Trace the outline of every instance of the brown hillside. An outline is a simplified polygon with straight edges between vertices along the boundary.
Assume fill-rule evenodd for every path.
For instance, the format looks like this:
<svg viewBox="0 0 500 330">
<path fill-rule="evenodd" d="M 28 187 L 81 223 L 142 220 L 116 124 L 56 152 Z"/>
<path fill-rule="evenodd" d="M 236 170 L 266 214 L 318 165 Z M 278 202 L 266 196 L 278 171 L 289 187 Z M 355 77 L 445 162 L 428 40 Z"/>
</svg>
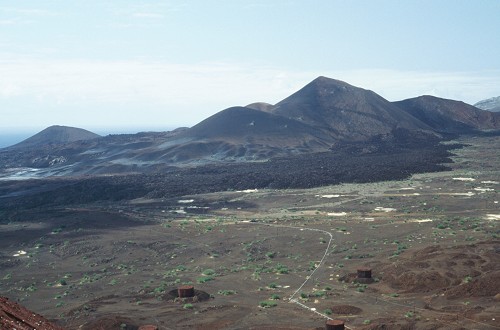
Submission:
<svg viewBox="0 0 500 330">
<path fill-rule="evenodd" d="M 440 132 L 459 133 L 465 133 L 474 130 L 479 130 L 500 129 L 500 113 L 495 113 L 479 109 L 473 106 L 460 101 L 439 98 L 432 96 L 426 95 L 393 103 L 404 111 L 425 123 L 435 130 Z"/>
</svg>

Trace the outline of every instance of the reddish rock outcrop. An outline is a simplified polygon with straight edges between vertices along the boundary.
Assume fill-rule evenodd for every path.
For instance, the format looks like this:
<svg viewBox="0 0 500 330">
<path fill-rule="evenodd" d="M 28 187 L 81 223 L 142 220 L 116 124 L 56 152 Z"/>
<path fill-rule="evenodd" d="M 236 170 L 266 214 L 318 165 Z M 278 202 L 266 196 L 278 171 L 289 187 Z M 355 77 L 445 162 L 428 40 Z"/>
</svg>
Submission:
<svg viewBox="0 0 500 330">
<path fill-rule="evenodd" d="M 155 325 L 144 325 L 140 326 L 138 330 L 158 330 L 158 327 Z"/>
<path fill-rule="evenodd" d="M 30 330 L 34 329 L 41 330 L 63 330 L 63 328 L 52 323 L 42 316 L 31 311 L 19 304 L 11 301 L 4 297 L 0 297 L 0 329 L 11 330 L 15 329 L 18 330 Z"/>
</svg>

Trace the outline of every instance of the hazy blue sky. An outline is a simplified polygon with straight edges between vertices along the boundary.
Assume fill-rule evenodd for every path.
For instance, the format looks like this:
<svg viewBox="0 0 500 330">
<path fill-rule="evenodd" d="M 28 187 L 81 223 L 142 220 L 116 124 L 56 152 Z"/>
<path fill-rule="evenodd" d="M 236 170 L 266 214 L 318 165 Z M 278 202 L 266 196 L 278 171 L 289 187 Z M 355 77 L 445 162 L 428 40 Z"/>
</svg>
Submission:
<svg viewBox="0 0 500 330">
<path fill-rule="evenodd" d="M 26 128 L 37 131 L 54 124 L 80 127 L 104 133 L 108 128 L 149 129 L 161 130 L 179 126 L 190 126 L 226 107 L 260 101 L 276 103 L 320 75 L 338 79 L 376 92 L 392 101 L 427 94 L 474 103 L 482 99 L 500 95 L 500 0 L 396 0 L 392 1 L 236 0 L 163 1 L 147 0 L 0 0 L 0 129 L 3 133 Z"/>
</svg>

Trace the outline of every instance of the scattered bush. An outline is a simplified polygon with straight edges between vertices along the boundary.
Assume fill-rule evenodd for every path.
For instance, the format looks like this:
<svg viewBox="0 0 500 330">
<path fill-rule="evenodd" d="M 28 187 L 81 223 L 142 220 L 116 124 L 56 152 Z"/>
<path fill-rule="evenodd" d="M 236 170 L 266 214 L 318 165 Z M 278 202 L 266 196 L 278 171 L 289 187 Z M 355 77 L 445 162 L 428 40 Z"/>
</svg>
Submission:
<svg viewBox="0 0 500 330">
<path fill-rule="evenodd" d="M 203 271 L 202 274 L 205 275 L 210 276 L 215 274 L 215 271 L 212 269 L 207 269 Z"/>
<path fill-rule="evenodd" d="M 414 313 L 410 311 L 406 313 L 403 315 L 407 318 L 412 318 L 414 315 Z"/>
<path fill-rule="evenodd" d="M 215 280 L 214 279 L 214 277 L 210 276 L 205 276 L 197 278 L 197 283 L 201 283 L 199 284 L 205 283 L 209 281 Z"/>
<path fill-rule="evenodd" d="M 217 293 L 220 295 L 229 296 L 227 295 L 232 295 L 236 294 L 236 291 L 230 290 L 219 290 Z"/>
<path fill-rule="evenodd" d="M 274 301 L 261 301 L 259 304 L 259 306 L 265 308 L 269 308 L 277 306 L 277 303 Z"/>
<path fill-rule="evenodd" d="M 271 259 L 275 257 L 276 253 L 274 252 L 268 252 L 267 254 L 266 252 L 266 257 L 270 258 Z"/>
</svg>

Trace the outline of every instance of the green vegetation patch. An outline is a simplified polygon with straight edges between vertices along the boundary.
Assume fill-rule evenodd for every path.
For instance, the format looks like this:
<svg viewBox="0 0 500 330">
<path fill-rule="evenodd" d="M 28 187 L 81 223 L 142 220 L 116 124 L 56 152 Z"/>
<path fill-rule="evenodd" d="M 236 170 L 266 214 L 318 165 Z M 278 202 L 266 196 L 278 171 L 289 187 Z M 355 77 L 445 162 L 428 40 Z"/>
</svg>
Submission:
<svg viewBox="0 0 500 330">
<path fill-rule="evenodd" d="M 260 307 L 266 308 L 270 308 L 275 307 L 277 306 L 277 302 L 273 301 L 261 301 L 259 304 Z"/>
</svg>

